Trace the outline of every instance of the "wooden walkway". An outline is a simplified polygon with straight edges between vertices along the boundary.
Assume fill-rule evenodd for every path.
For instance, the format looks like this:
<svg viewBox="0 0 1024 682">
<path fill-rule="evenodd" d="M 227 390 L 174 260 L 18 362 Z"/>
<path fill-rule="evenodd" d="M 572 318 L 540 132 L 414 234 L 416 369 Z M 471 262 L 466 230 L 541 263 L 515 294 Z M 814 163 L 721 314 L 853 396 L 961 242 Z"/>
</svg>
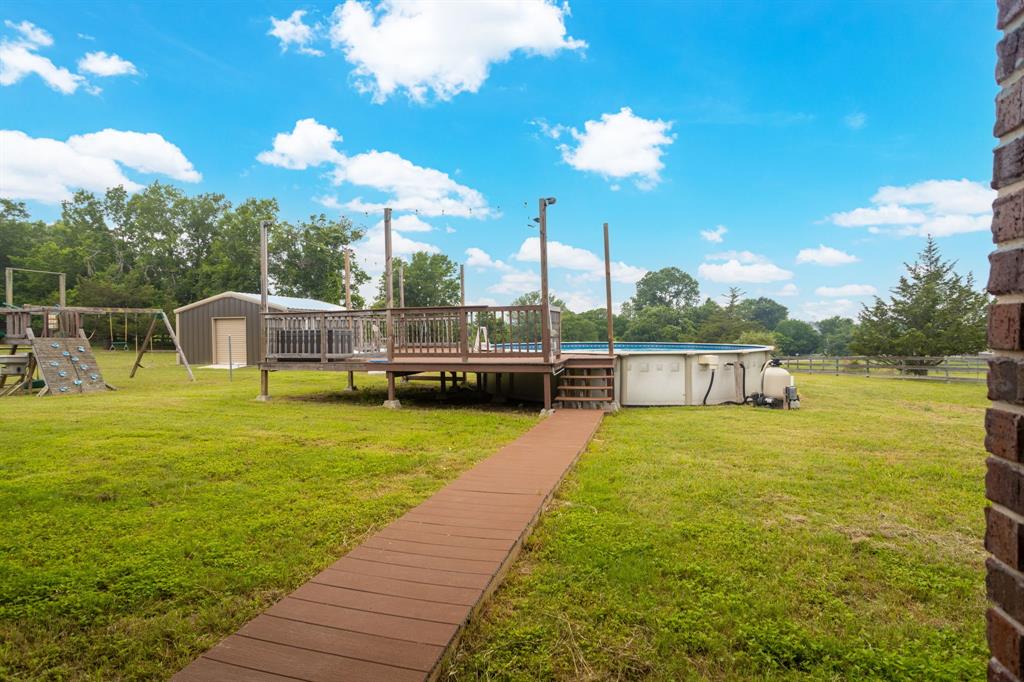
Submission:
<svg viewBox="0 0 1024 682">
<path fill-rule="evenodd" d="M 173 678 L 176 682 L 249 680 L 260 682 L 303 680 L 311 682 L 344 681 L 417 681 L 435 679 L 442 671 L 442 662 L 473 615 L 500 582 L 553 493 L 597 429 L 602 416 L 601 410 L 560 410 L 377 533 L 196 660 Z"/>
</svg>

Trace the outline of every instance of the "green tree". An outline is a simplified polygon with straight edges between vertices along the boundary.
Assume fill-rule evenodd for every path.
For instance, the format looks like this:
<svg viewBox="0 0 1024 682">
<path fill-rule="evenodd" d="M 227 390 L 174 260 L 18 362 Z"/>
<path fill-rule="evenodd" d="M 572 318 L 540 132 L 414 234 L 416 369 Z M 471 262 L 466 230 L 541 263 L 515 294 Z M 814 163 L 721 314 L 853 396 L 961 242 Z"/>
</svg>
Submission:
<svg viewBox="0 0 1024 682">
<path fill-rule="evenodd" d="M 398 307 L 400 300 L 400 268 L 404 267 L 405 306 L 411 307 L 454 306 L 459 305 L 461 292 L 457 264 L 444 254 L 433 254 L 421 251 L 413 254 L 408 264 L 401 259 L 393 259 L 392 268 L 394 299 L 394 306 Z M 386 303 L 386 273 L 382 273 L 379 282 L 375 307 L 383 307 Z"/>
<path fill-rule="evenodd" d="M 271 251 L 270 268 L 277 292 L 289 296 L 307 297 L 334 303 L 342 302 L 344 295 L 344 251 L 362 236 L 362 232 L 354 227 L 349 218 L 329 219 L 325 214 L 319 214 L 295 225 L 284 223 L 277 226 L 270 240 Z M 369 279 L 354 259 L 351 263 L 353 286 L 360 284 Z"/>
<path fill-rule="evenodd" d="M 753 345 L 778 346 L 779 342 L 778 336 L 775 332 L 763 330 L 749 330 L 743 332 L 734 342 L 738 344 L 749 345 Z"/>
<path fill-rule="evenodd" d="M 603 307 L 579 313 L 563 312 L 562 324 L 563 340 L 568 341 L 593 342 L 607 342 L 607 322 L 606 311 Z"/>
<path fill-rule="evenodd" d="M 635 295 L 626 304 L 631 315 L 637 313 L 648 307 L 668 307 L 680 310 L 698 305 L 699 299 L 699 285 L 693 277 L 674 266 L 646 273 L 637 283 Z"/>
<path fill-rule="evenodd" d="M 815 325 L 823 339 L 823 353 L 832 356 L 841 356 L 849 354 L 849 347 L 856 325 L 855 321 L 838 315 L 818 321 Z"/>
<path fill-rule="evenodd" d="M 250 198 L 223 215 L 211 240 L 206 257 L 200 262 L 199 289 L 194 296 L 195 300 L 226 291 L 257 293 L 260 288 L 260 221 L 270 221 L 273 226 L 270 231 L 272 236 L 277 230 L 278 202 L 274 199 L 260 199 Z"/>
<path fill-rule="evenodd" d="M 810 324 L 801 320 L 787 319 L 779 323 L 774 331 L 778 340 L 778 351 L 783 355 L 804 355 L 819 352 L 821 348 L 822 338 L 818 331 Z"/>
<path fill-rule="evenodd" d="M 773 331 L 780 321 L 788 318 L 788 308 L 781 304 L 767 297 L 760 297 L 755 299 L 745 299 L 739 303 L 739 314 L 743 319 L 752 323 L 767 331 Z"/>
<path fill-rule="evenodd" d="M 623 341 L 646 342 L 679 342 L 692 341 L 694 337 L 694 328 L 683 312 L 675 308 L 667 306 L 648 306 L 638 312 L 631 318 L 623 336 Z"/>
<path fill-rule="evenodd" d="M 943 261 L 935 240 L 930 237 L 914 264 L 906 264 L 906 273 L 892 290 L 889 303 L 876 296 L 873 306 L 864 306 L 859 316 L 859 324 L 853 334 L 849 349 L 858 354 L 876 356 L 938 356 L 977 353 L 986 347 L 986 316 L 989 297 L 975 290 L 973 276 L 962 277 L 954 271 L 955 261 Z"/>
</svg>

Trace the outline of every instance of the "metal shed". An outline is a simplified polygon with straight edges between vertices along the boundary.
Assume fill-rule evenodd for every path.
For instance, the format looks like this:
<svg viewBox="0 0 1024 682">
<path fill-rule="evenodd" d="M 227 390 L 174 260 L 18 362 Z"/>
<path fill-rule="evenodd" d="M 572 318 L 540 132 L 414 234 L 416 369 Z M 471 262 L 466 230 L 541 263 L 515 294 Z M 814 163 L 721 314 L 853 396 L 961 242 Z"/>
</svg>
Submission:
<svg viewBox="0 0 1024 682">
<path fill-rule="evenodd" d="M 231 337 L 231 357 L 235 366 L 259 363 L 260 295 L 229 291 L 206 298 L 175 309 L 177 334 L 181 345 L 190 362 L 196 364 L 228 364 L 228 337 Z M 307 311 L 342 311 L 344 307 L 314 299 L 269 295 L 268 306 L 272 312 Z"/>
</svg>

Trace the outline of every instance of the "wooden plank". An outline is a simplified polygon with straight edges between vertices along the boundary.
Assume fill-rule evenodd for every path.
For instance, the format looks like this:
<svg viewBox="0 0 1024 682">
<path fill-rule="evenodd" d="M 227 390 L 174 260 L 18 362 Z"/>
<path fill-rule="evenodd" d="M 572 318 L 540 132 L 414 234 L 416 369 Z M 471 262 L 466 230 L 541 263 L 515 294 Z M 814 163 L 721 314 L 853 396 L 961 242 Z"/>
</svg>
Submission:
<svg viewBox="0 0 1024 682">
<path fill-rule="evenodd" d="M 250 669 L 260 675 L 285 675 L 302 680 L 436 679 L 465 626 L 500 582 L 555 489 L 591 437 L 602 417 L 599 411 L 560 411 L 458 478 L 428 500 L 373 535 L 186 668 L 178 678 L 185 680 L 237 679 L 234 668 L 216 667 L 228 665 Z"/>
</svg>

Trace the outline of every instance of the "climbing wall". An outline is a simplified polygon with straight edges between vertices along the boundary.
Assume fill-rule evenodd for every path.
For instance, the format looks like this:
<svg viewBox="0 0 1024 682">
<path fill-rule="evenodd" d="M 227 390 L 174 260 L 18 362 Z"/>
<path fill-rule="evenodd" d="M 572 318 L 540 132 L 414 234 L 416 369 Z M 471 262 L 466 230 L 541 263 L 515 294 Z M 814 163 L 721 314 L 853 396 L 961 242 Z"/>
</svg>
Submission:
<svg viewBox="0 0 1024 682">
<path fill-rule="evenodd" d="M 63 395 L 87 393 L 108 390 L 98 367 L 89 342 L 82 338 L 37 338 L 32 340 L 32 345 L 40 373 L 45 381 L 51 395 Z"/>
</svg>

